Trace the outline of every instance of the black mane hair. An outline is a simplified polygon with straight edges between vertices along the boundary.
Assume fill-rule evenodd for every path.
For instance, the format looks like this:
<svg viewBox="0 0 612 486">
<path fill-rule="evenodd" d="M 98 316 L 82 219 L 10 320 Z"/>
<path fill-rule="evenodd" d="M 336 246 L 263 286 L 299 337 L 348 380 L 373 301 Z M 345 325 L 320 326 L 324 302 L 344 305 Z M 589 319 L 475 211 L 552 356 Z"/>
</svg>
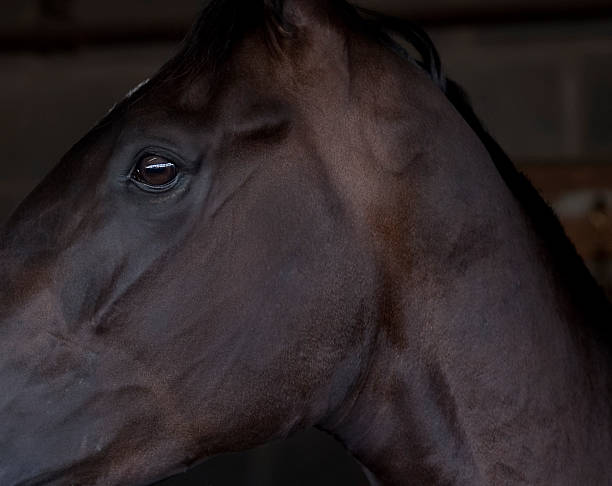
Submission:
<svg viewBox="0 0 612 486">
<path fill-rule="evenodd" d="M 603 290 L 595 281 L 563 229 L 557 217 L 530 182 L 515 166 L 500 146 L 488 132 L 475 114 L 467 97 L 459 85 L 445 77 L 437 50 L 430 38 L 422 29 L 408 21 L 383 15 L 351 6 L 345 0 L 328 0 L 343 16 L 344 20 L 353 27 L 369 35 L 407 60 L 419 65 L 445 94 L 447 98 L 481 140 L 500 174 L 509 189 L 521 204 L 550 253 L 559 278 L 565 282 L 577 304 L 586 312 L 586 317 L 608 343 L 612 343 L 612 329 L 607 319 L 612 315 L 612 307 Z M 210 0 L 183 42 L 182 50 L 164 70 L 187 72 L 204 67 L 210 72 L 219 67 L 230 54 L 233 45 L 248 32 L 263 25 L 272 25 L 291 36 L 293 28 L 283 15 L 284 0 L 265 0 L 242 2 L 235 0 Z M 420 58 L 415 60 L 397 39 L 401 38 L 415 48 Z"/>
<path fill-rule="evenodd" d="M 273 26 L 278 31 L 289 35 L 296 30 L 284 15 L 285 0 L 264 0 L 245 2 L 234 0 L 209 0 L 183 41 L 181 50 L 164 71 L 175 71 L 190 72 L 204 67 L 209 73 L 224 63 L 229 55 L 235 43 L 244 37 L 246 33 L 263 25 Z M 386 16 L 364 9 L 353 7 L 344 0 L 328 0 L 331 6 L 341 14 L 345 22 L 365 33 L 412 62 L 418 63 L 430 76 L 437 85 L 444 89 L 445 82 L 438 53 L 430 39 L 423 30 L 407 21 Z M 392 39 L 390 33 L 399 34 L 416 49 L 422 59 L 416 60 L 397 42 Z"/>
</svg>

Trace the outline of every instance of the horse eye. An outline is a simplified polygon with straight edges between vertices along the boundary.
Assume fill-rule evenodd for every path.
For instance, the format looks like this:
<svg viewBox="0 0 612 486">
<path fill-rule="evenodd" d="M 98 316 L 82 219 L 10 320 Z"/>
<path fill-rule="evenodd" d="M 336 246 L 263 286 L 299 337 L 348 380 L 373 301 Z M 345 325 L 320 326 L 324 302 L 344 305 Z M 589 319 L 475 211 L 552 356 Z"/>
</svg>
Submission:
<svg viewBox="0 0 612 486">
<path fill-rule="evenodd" d="M 146 156 L 137 164 L 131 174 L 131 178 L 136 181 L 151 187 L 159 189 L 170 184 L 177 178 L 178 172 L 176 165 L 172 162 L 159 156 Z"/>
</svg>

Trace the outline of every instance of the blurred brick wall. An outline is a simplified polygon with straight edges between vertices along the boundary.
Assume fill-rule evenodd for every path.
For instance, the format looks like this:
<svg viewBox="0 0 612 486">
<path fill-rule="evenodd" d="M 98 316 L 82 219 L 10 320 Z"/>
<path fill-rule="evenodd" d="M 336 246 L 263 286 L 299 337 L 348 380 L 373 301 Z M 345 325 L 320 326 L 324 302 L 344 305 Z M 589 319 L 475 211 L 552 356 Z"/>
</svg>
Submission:
<svg viewBox="0 0 612 486">
<path fill-rule="evenodd" d="M 499 26 L 495 28 L 434 30 L 432 34 L 442 53 L 447 72 L 466 87 L 477 112 L 515 159 L 523 163 L 534 162 L 556 162 L 609 161 L 612 153 L 612 126 L 609 122 L 612 111 L 612 20 L 583 23 L 564 23 Z"/>
<path fill-rule="evenodd" d="M 90 29 L 101 27 L 112 29 L 123 26 L 133 27 L 141 25 L 174 24 L 187 25 L 203 3 L 201 0 L 174 0 L 169 7 L 169 0 L 106 0 L 102 2 L 98 0 L 3 0 L 0 9 L 0 29 L 5 32 L 28 31 L 43 27 L 48 27 L 53 25 L 57 28 L 66 28 L 78 26 Z"/>
</svg>

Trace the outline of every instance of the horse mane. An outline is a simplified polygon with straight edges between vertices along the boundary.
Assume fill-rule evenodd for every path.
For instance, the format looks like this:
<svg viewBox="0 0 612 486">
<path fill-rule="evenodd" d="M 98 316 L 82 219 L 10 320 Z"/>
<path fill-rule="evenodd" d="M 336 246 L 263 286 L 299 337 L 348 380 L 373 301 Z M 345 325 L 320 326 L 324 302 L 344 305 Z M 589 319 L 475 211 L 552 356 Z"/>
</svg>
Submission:
<svg viewBox="0 0 612 486">
<path fill-rule="evenodd" d="M 388 16 L 351 6 L 345 0 L 329 0 L 331 6 L 339 12 L 350 26 L 370 36 L 405 59 L 420 66 L 443 92 L 454 107 L 477 135 L 489 153 L 493 162 L 509 189 L 522 206 L 552 257 L 552 263 L 559 278 L 567 285 L 576 304 L 586 312 L 587 319 L 607 342 L 612 344 L 612 329 L 608 322 L 612 307 L 604 292 L 589 272 L 550 206 L 546 203 L 524 174 L 517 170 L 511 160 L 479 120 L 462 88 L 444 75 L 438 51 L 428 35 L 420 28 L 409 21 Z M 293 30 L 291 24 L 283 15 L 284 0 L 265 0 L 245 2 L 234 0 L 211 0 L 207 4 L 183 42 L 182 50 L 166 68 L 176 74 L 177 70 L 187 72 L 205 67 L 209 72 L 220 66 L 229 55 L 234 44 L 248 32 L 263 25 L 272 25 L 289 35 Z M 419 58 L 414 58 L 400 41 L 398 37 L 409 44 L 418 54 Z"/>
</svg>

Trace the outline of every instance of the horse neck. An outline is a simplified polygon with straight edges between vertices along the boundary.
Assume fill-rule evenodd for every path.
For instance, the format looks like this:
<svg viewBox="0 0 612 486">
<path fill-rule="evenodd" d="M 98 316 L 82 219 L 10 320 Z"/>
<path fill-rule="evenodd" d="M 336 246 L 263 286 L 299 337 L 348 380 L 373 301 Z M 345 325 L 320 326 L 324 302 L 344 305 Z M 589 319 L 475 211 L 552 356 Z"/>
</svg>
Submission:
<svg viewBox="0 0 612 486">
<path fill-rule="evenodd" d="M 611 388 L 609 343 L 599 331 L 611 320 L 608 307 L 592 295 L 599 292 L 563 234 L 550 238 L 551 221 L 544 225 L 542 218 L 553 218 L 539 197 L 521 198 L 508 181 L 513 177 L 491 162 L 491 151 L 472 141 L 460 150 L 456 146 L 438 157 L 447 161 L 400 194 L 419 193 L 406 199 L 403 208 L 390 203 L 396 214 L 378 215 L 378 221 L 392 220 L 391 230 L 377 228 L 380 266 L 379 333 L 360 391 L 340 414 L 324 424 L 369 468 L 382 484 L 430 483 L 479 484 L 526 482 L 551 484 L 602 483 L 611 472 L 608 459 L 612 456 L 610 393 Z"/>
</svg>

